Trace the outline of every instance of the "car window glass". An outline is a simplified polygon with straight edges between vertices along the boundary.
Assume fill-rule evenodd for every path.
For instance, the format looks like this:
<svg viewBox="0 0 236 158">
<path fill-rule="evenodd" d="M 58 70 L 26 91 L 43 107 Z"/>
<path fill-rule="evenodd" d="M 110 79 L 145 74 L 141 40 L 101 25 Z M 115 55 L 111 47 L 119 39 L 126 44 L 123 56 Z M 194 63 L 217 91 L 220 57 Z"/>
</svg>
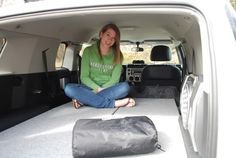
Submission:
<svg viewBox="0 0 236 158">
<path fill-rule="evenodd" d="M 236 12 L 230 4 L 229 6 L 224 7 L 226 8 L 226 13 L 232 29 L 234 35 L 235 41 L 236 39 Z"/>
<path fill-rule="evenodd" d="M 65 53 L 66 48 L 66 44 L 65 43 L 61 43 L 58 48 L 57 53 L 55 64 L 55 67 L 62 67 Z"/>
<path fill-rule="evenodd" d="M 122 52 L 124 56 L 123 65 L 130 64 L 134 61 L 132 60 L 144 60 L 144 63 L 147 64 L 179 64 L 179 60 L 176 49 L 174 45 L 167 45 L 171 48 L 172 56 L 172 60 L 170 61 L 151 61 L 150 58 L 151 51 L 154 46 L 156 46 L 156 44 L 142 44 L 141 43 L 140 48 L 144 48 L 143 49 L 142 51 L 138 51 L 137 48 L 136 44 L 121 44 L 121 52 Z"/>
<path fill-rule="evenodd" d="M 85 48 L 92 45 L 93 44 L 87 43 L 83 43 L 82 46 L 81 50 L 80 50 L 79 54 L 81 57 L 83 53 Z"/>
<path fill-rule="evenodd" d="M 123 63 L 121 64 L 125 65 L 130 64 L 135 60 L 143 60 L 145 64 L 173 64 L 177 65 L 181 63 L 180 62 L 177 52 L 177 51 L 174 45 L 169 45 L 170 49 L 171 47 L 172 56 L 172 60 L 170 61 L 155 61 L 155 62 L 150 60 L 150 55 L 152 48 L 156 45 L 152 44 L 144 44 L 140 45 L 140 48 L 143 48 L 143 51 L 136 51 L 135 48 L 137 47 L 136 44 L 122 44 L 121 42 L 120 48 L 122 53 L 124 57 Z M 88 43 L 84 43 L 82 46 L 82 48 L 80 51 L 80 56 L 82 56 L 83 52 L 86 47 L 90 46 L 92 45 Z"/>
</svg>

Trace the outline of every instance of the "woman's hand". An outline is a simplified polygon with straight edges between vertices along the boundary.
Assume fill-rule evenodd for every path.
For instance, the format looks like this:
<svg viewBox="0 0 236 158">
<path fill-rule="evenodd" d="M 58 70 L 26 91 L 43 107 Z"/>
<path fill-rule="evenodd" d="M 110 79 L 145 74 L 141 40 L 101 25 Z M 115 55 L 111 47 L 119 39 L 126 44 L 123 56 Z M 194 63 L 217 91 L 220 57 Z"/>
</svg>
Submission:
<svg viewBox="0 0 236 158">
<path fill-rule="evenodd" d="M 105 89 L 106 88 L 101 88 L 100 86 L 97 90 L 97 93 Z"/>
</svg>

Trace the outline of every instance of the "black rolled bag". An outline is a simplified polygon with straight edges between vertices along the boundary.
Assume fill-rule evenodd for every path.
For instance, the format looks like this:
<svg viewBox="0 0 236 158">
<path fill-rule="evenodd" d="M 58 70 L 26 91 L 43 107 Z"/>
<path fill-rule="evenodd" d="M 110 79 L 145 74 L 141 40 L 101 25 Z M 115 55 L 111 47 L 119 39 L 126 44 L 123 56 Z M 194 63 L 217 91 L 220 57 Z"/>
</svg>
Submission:
<svg viewBox="0 0 236 158">
<path fill-rule="evenodd" d="M 143 154 L 152 152 L 156 150 L 158 146 L 158 136 L 157 131 L 154 124 L 148 117 L 144 116 L 135 116 L 133 117 L 128 117 L 116 119 L 103 120 L 101 119 L 81 119 L 77 121 L 73 129 L 72 144 L 72 150 L 74 158 L 78 158 L 83 157 L 83 158 L 102 157 L 109 157 L 130 155 L 139 154 Z"/>
</svg>

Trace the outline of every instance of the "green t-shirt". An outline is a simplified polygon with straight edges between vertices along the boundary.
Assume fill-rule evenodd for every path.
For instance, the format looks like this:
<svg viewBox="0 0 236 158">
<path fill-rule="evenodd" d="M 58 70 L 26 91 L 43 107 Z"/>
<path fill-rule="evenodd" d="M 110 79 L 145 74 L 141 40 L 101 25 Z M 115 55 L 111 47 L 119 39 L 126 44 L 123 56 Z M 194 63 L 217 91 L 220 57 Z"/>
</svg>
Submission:
<svg viewBox="0 0 236 158">
<path fill-rule="evenodd" d="M 82 56 L 81 71 L 81 79 L 82 83 L 93 89 L 95 91 L 100 87 L 102 88 L 106 88 L 111 86 L 119 82 L 120 77 L 122 68 L 122 64 L 113 64 L 114 55 L 114 51 L 112 48 L 107 55 L 102 56 L 102 59 L 100 56 L 98 50 L 98 43 L 93 45 L 86 48 L 85 49 Z"/>
</svg>

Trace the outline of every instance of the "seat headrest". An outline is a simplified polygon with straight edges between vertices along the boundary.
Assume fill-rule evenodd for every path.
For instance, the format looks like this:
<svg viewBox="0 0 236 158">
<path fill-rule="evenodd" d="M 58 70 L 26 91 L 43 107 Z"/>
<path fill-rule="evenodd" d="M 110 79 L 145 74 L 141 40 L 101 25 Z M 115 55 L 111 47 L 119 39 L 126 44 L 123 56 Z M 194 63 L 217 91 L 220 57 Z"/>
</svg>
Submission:
<svg viewBox="0 0 236 158">
<path fill-rule="evenodd" d="M 151 51 L 151 53 L 150 60 L 153 61 L 170 61 L 171 59 L 171 51 L 169 47 L 167 46 L 161 45 L 157 45 L 159 46 L 154 46 Z"/>
</svg>

